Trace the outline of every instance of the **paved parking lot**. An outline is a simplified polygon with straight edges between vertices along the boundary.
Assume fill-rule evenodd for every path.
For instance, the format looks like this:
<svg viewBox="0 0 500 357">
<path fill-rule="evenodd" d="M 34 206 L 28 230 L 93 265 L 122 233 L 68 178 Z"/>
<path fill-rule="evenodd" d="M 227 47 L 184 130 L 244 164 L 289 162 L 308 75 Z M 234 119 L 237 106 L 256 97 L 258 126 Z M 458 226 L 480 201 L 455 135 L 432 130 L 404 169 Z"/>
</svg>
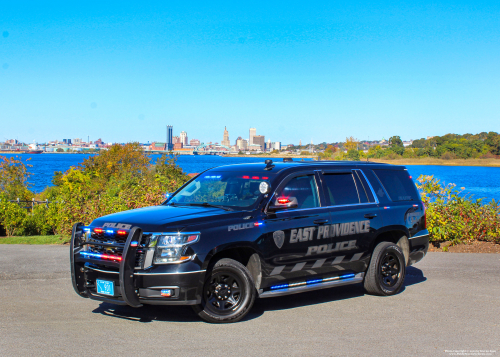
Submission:
<svg viewBox="0 0 500 357">
<path fill-rule="evenodd" d="M 317 356 L 382 356 L 387 355 L 410 356 L 446 356 L 451 354 L 445 350 L 496 350 L 491 355 L 500 357 L 500 254 L 470 254 L 430 253 L 421 263 L 409 268 L 404 292 L 392 297 L 377 297 L 365 295 L 360 284 L 277 298 L 257 300 L 254 308 L 244 321 L 235 324 L 215 325 L 200 321 L 188 307 L 171 307 L 149 306 L 138 309 L 113 305 L 80 298 L 72 290 L 69 271 L 69 248 L 65 246 L 30 246 L 0 245 L 0 356 L 62 356 L 86 354 L 108 356 L 250 356 L 278 355 Z"/>
</svg>

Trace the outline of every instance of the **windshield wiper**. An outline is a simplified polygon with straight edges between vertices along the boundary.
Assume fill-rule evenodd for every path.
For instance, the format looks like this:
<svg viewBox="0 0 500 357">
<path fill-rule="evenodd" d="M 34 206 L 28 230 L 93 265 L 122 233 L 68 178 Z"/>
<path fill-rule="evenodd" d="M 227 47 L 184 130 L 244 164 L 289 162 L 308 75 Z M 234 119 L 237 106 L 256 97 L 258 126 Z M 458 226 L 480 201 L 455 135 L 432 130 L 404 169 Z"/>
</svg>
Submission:
<svg viewBox="0 0 500 357">
<path fill-rule="evenodd" d="M 234 211 L 234 210 L 228 207 L 219 205 L 210 204 L 206 202 L 202 203 L 187 203 L 187 205 L 194 206 L 210 207 L 219 208 L 223 209 L 227 211 Z"/>
</svg>

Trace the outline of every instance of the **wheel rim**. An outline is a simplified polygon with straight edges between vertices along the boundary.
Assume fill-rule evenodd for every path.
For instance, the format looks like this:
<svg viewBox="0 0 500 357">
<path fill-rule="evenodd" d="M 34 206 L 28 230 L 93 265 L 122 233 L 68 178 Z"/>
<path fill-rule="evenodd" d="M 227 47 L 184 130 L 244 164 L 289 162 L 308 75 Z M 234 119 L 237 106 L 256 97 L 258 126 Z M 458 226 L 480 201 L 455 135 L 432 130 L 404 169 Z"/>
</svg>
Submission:
<svg viewBox="0 0 500 357">
<path fill-rule="evenodd" d="M 206 307 L 214 313 L 220 315 L 230 314 L 236 310 L 242 303 L 244 291 L 242 281 L 237 275 L 227 272 L 217 272 L 211 276 L 210 280 L 206 285 L 205 291 Z"/>
<path fill-rule="evenodd" d="M 401 273 L 401 265 L 399 260 L 397 256 L 393 253 L 387 252 L 381 260 L 380 269 L 381 282 L 385 287 L 392 288 L 397 284 L 400 279 Z"/>
</svg>

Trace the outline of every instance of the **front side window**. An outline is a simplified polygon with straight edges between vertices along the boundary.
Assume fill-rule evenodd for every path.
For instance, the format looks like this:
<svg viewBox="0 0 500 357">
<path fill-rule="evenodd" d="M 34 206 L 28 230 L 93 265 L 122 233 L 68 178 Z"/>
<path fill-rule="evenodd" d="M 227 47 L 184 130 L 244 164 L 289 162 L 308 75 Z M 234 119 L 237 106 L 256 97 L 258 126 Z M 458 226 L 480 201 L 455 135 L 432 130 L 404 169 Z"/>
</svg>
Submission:
<svg viewBox="0 0 500 357">
<path fill-rule="evenodd" d="M 309 175 L 298 176 L 291 179 L 277 193 L 276 198 L 277 200 L 287 198 L 291 201 L 297 202 L 297 209 L 315 208 L 320 206 L 316 185 L 315 178 L 313 174 Z"/>
<path fill-rule="evenodd" d="M 236 208 L 248 209 L 257 203 L 258 199 L 264 194 L 261 191 L 261 184 L 264 182 L 270 185 L 273 177 L 273 174 L 268 174 L 240 172 L 226 172 L 208 171 L 192 181 L 165 203 L 176 205 L 212 205 Z"/>
<path fill-rule="evenodd" d="M 331 206 L 341 205 L 358 204 L 360 203 L 360 200 L 353 175 L 350 173 L 336 173 L 332 174 L 326 173 L 323 176 L 323 183 L 324 181 L 327 196 L 329 199 Z"/>
</svg>

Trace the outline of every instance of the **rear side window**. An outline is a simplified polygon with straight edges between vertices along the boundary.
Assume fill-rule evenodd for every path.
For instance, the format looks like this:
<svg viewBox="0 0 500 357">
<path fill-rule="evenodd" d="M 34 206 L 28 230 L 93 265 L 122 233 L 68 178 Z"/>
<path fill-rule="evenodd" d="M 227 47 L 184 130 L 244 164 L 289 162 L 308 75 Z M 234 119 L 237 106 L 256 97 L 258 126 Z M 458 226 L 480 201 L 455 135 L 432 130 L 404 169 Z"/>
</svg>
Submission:
<svg viewBox="0 0 500 357">
<path fill-rule="evenodd" d="M 372 170 L 376 175 L 388 194 L 390 199 L 393 201 L 419 201 L 420 199 L 418 193 L 414 184 L 406 170 Z"/>
<path fill-rule="evenodd" d="M 331 206 L 338 205 L 359 204 L 360 200 L 353 175 L 350 173 L 324 173 L 323 177 L 323 181 L 325 185 L 326 194 L 329 199 Z M 365 198 L 366 201 L 366 195 Z"/>
</svg>

